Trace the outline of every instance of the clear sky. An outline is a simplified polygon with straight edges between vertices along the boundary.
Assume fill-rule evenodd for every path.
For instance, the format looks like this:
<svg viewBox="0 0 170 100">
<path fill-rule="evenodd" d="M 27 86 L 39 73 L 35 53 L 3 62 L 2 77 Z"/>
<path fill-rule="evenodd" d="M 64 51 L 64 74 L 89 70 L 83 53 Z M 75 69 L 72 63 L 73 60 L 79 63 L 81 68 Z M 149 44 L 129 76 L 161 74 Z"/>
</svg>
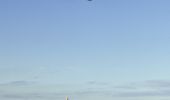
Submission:
<svg viewBox="0 0 170 100">
<path fill-rule="evenodd" d="M 0 0 L 0 100 L 63 100 L 66 95 L 70 96 L 71 100 L 170 100 L 170 5 L 170 0 L 94 0 L 90 2 L 85 0 Z"/>
</svg>

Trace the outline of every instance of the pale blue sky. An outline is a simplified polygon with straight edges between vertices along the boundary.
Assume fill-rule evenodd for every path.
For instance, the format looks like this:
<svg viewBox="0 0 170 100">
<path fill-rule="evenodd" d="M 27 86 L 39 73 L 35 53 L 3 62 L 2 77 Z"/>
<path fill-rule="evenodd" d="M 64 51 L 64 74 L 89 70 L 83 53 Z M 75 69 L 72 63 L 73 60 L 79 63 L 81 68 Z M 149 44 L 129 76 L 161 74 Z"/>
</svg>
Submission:
<svg viewBox="0 0 170 100">
<path fill-rule="evenodd" d="M 60 100 L 66 95 L 70 96 L 75 100 L 104 100 L 103 98 L 110 100 L 166 100 L 170 99 L 170 44 L 170 0 L 94 0 L 91 2 L 84 0 L 0 0 L 0 10 L 1 14 L 0 19 L 0 71 L 0 99 L 7 100 L 50 100 Z"/>
</svg>

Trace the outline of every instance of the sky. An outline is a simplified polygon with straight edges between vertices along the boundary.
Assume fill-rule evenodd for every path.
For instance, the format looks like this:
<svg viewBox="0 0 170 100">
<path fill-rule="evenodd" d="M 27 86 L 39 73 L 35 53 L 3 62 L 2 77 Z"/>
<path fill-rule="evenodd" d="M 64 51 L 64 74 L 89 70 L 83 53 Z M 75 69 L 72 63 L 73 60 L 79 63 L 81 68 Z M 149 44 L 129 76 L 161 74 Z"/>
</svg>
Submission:
<svg viewBox="0 0 170 100">
<path fill-rule="evenodd" d="M 69 96 L 71 100 L 170 100 L 170 32 L 170 0 L 95 0 L 91 1 L 83 0 L 0 0 L 0 85 L 0 100 L 64 100 L 65 96 Z"/>
</svg>

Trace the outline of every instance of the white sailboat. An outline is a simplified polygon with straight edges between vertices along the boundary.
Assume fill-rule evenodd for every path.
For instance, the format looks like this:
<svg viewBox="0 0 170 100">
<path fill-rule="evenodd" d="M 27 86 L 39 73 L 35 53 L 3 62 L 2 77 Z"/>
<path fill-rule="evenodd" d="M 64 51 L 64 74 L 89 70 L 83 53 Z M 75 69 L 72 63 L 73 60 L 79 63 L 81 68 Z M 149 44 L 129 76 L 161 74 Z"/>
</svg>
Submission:
<svg viewBox="0 0 170 100">
<path fill-rule="evenodd" d="M 69 100 L 68 96 L 66 96 L 66 100 Z"/>
</svg>

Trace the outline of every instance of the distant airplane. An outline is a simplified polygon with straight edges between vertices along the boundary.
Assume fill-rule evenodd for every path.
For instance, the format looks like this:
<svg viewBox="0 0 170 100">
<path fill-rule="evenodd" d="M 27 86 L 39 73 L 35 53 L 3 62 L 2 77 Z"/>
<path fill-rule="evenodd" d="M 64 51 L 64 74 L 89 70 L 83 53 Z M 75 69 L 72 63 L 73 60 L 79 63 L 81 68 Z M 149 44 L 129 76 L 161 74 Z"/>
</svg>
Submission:
<svg viewBox="0 0 170 100">
<path fill-rule="evenodd" d="M 91 1 L 93 0 L 89 0 L 87 1 Z"/>
</svg>

